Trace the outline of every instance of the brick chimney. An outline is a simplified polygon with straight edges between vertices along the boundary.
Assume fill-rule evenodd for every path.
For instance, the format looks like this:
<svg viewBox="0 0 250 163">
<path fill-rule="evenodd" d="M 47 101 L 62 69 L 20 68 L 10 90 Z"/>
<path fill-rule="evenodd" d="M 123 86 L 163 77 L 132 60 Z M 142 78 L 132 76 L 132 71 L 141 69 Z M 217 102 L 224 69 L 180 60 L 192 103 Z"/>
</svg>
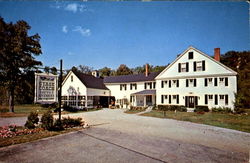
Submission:
<svg viewBox="0 0 250 163">
<path fill-rule="evenodd" d="M 146 64 L 145 67 L 145 76 L 147 77 L 149 73 L 148 66 L 148 64 Z"/>
<path fill-rule="evenodd" d="M 214 59 L 220 62 L 220 48 L 215 48 L 214 51 Z"/>
</svg>

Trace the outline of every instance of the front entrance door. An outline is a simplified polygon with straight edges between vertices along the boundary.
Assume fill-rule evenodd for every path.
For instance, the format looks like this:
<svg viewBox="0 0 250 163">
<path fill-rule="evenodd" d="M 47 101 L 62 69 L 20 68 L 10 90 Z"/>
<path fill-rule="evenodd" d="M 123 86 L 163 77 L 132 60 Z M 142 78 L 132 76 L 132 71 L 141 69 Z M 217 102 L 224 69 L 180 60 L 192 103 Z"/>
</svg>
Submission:
<svg viewBox="0 0 250 163">
<path fill-rule="evenodd" d="M 152 104 L 152 95 L 146 95 L 146 105 L 151 106 Z"/>
<path fill-rule="evenodd" d="M 198 101 L 196 100 L 198 100 L 197 97 L 198 96 L 185 96 L 185 106 L 189 108 L 194 108 L 197 104 Z"/>
</svg>

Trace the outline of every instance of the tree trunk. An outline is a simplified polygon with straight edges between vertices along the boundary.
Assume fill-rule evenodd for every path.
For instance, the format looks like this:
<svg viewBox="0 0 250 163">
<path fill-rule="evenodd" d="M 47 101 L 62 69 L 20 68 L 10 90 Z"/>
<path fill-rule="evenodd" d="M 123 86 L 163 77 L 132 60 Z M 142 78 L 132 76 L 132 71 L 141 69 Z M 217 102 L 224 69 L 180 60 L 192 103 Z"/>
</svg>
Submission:
<svg viewBox="0 0 250 163">
<path fill-rule="evenodd" d="M 9 92 L 9 112 L 14 112 L 14 89 L 10 89 Z"/>
</svg>

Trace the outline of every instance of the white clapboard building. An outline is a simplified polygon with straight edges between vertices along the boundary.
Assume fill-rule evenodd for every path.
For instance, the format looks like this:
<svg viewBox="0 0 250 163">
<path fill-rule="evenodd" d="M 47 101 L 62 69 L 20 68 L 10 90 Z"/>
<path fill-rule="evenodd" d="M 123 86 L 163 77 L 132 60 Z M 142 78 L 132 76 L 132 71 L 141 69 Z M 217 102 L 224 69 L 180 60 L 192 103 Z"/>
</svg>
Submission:
<svg viewBox="0 0 250 163">
<path fill-rule="evenodd" d="M 181 54 L 166 68 L 155 78 L 157 87 L 156 88 L 156 92 L 157 104 L 170 105 L 183 105 L 189 108 L 194 108 L 198 105 L 208 106 L 209 108 L 216 107 L 228 107 L 233 108 L 233 104 L 237 90 L 237 81 L 236 77 L 237 73 L 220 62 L 220 49 L 215 47 L 214 52 L 214 58 L 213 58 L 193 47 L 190 47 Z"/>
<path fill-rule="evenodd" d="M 95 72 L 93 72 L 93 75 L 90 75 L 74 71 L 70 71 L 65 78 L 62 84 L 62 105 L 70 106 L 76 108 L 80 109 L 85 108 L 90 108 L 95 106 L 99 106 L 108 107 L 108 105 L 111 99 L 110 98 L 110 91 L 104 84 L 102 79 L 96 76 L 98 74 Z"/>
<path fill-rule="evenodd" d="M 64 104 L 80 107 L 88 107 L 99 103 L 107 105 L 106 103 L 110 104 L 113 101 L 116 105 L 120 105 L 121 107 L 134 106 L 170 105 L 180 105 L 185 106 L 191 110 L 197 106 L 220 107 L 228 107 L 233 109 L 234 105 L 235 94 L 237 91 L 237 73 L 220 62 L 220 48 L 215 48 L 214 57 L 211 57 L 197 49 L 193 47 L 190 47 L 181 54 L 168 66 L 161 72 L 153 72 L 151 74 L 148 70 L 148 66 L 146 64 L 146 72 L 142 74 L 131 75 L 113 76 L 106 77 L 102 79 L 96 76 L 97 72 L 93 72 L 94 76 L 84 74 L 77 72 L 70 72 L 64 80 L 62 88 L 62 93 Z"/>
</svg>

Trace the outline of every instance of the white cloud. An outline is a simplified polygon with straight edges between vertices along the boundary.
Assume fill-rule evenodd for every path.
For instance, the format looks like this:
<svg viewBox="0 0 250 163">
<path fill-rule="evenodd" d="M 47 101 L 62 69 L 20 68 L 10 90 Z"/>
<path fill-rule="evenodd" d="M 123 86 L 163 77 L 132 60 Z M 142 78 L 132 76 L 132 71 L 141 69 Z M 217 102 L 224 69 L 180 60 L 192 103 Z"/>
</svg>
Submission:
<svg viewBox="0 0 250 163">
<path fill-rule="evenodd" d="M 57 2 L 49 7 L 51 7 L 57 9 L 63 9 L 63 10 L 75 13 L 80 12 L 93 12 L 93 10 L 92 9 L 88 9 L 86 5 L 81 4 L 77 3 L 67 3 L 56 1 Z"/>
<path fill-rule="evenodd" d="M 62 28 L 62 32 L 67 33 L 68 31 L 67 26 L 65 24 Z"/>
<path fill-rule="evenodd" d="M 78 32 L 83 36 L 87 37 L 91 35 L 91 30 L 87 28 L 82 28 L 81 26 L 77 26 L 71 31 Z"/>
<path fill-rule="evenodd" d="M 71 11 L 75 13 L 77 12 L 78 8 L 78 4 L 74 3 L 70 3 L 72 4 L 68 4 L 65 8 L 66 11 Z"/>
</svg>

